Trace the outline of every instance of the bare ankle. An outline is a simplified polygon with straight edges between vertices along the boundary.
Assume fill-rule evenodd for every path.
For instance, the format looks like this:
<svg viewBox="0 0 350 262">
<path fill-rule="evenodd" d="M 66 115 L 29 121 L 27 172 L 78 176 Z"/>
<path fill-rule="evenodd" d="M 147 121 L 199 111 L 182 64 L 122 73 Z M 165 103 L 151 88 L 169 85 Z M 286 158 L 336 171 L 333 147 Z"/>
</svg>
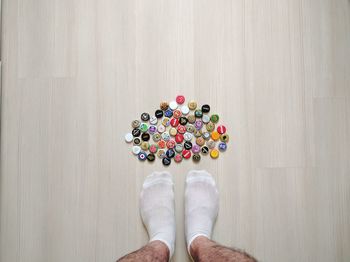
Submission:
<svg viewBox="0 0 350 262">
<path fill-rule="evenodd" d="M 126 255 L 118 260 L 116 261 L 119 262 L 132 262 L 136 261 L 153 262 L 165 262 L 169 261 L 169 253 L 170 255 L 169 249 L 166 244 L 158 240 L 157 240 L 149 242 L 146 246 L 145 246 L 138 250 Z"/>
<path fill-rule="evenodd" d="M 154 240 L 154 241 L 149 242 L 149 244 L 160 256 L 161 257 L 165 257 L 167 262 L 169 259 L 170 252 L 168 246 L 163 242 L 158 240 Z"/>
<path fill-rule="evenodd" d="M 201 250 L 201 249 L 210 247 L 216 244 L 205 236 L 197 236 L 192 242 L 189 249 L 190 255 L 194 258 L 198 257 Z"/>
<path fill-rule="evenodd" d="M 230 261 L 251 262 L 256 262 L 256 260 L 251 256 L 243 251 L 238 249 L 225 247 L 218 244 L 204 236 L 199 236 L 194 239 L 190 245 L 190 254 L 195 262 L 217 262 Z"/>
</svg>

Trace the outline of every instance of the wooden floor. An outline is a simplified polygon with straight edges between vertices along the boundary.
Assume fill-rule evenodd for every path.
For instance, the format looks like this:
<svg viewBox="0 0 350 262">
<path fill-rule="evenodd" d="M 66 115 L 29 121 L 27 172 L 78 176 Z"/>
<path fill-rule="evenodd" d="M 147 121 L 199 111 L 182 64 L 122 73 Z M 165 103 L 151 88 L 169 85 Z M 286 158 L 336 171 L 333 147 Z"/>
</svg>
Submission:
<svg viewBox="0 0 350 262">
<path fill-rule="evenodd" d="M 262 261 L 350 261 L 350 2 L 346 0 L 159 0 L 152 1 L 141 0 L 2 0 L 2 64 L 0 262 L 107 262 L 139 247 L 148 241 L 138 211 L 138 196 L 144 177 L 154 170 L 163 170 L 162 164 L 139 163 L 130 153 L 130 147 L 123 140 L 131 121 L 144 111 L 152 112 L 161 100 L 172 100 L 178 93 L 208 104 L 219 113 L 231 136 L 230 149 L 216 161 L 207 159 L 196 166 L 190 161 L 167 168 L 174 175 L 176 199 L 177 243 L 173 261 L 188 261 L 184 245 L 183 200 L 185 174 L 192 168 L 206 169 L 216 177 L 220 193 L 220 211 L 213 238 L 223 244 L 244 249 Z"/>
</svg>

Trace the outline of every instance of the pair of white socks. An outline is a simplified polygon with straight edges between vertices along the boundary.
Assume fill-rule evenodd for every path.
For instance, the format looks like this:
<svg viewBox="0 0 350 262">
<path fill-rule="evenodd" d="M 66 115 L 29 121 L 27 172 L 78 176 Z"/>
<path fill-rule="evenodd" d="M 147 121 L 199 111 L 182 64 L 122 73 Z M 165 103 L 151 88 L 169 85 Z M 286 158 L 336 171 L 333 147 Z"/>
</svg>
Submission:
<svg viewBox="0 0 350 262">
<path fill-rule="evenodd" d="M 167 172 L 154 172 L 145 179 L 140 197 L 140 212 L 151 241 L 158 240 L 163 242 L 168 246 L 171 258 L 174 251 L 175 245 L 175 230 L 176 232 L 174 195 L 172 176 Z M 188 250 L 193 240 L 199 236 L 204 236 L 211 239 L 212 229 L 218 213 L 219 203 L 218 191 L 213 178 L 208 172 L 202 170 L 200 171 L 190 171 L 186 178 L 185 201 L 185 231 Z"/>
</svg>

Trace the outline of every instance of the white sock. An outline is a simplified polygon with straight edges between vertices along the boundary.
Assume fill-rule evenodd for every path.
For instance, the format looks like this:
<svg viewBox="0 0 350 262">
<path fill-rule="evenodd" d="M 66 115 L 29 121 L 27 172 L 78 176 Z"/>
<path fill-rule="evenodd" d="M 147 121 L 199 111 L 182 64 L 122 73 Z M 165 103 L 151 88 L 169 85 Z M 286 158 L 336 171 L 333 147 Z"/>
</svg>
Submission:
<svg viewBox="0 0 350 262">
<path fill-rule="evenodd" d="M 175 221 L 174 198 L 173 183 L 171 175 L 167 172 L 155 172 L 145 178 L 140 197 L 140 211 L 143 222 L 149 234 L 150 242 L 156 240 L 161 241 L 167 245 L 170 253 L 169 260 L 174 251 L 175 241 Z"/>
<path fill-rule="evenodd" d="M 212 234 L 212 229 L 218 213 L 219 205 L 219 195 L 213 177 L 207 172 L 203 170 L 198 171 L 194 170 L 189 172 L 186 179 L 185 202 L 185 228 L 188 251 L 193 240 L 199 236 L 204 236 L 210 239 Z"/>
</svg>

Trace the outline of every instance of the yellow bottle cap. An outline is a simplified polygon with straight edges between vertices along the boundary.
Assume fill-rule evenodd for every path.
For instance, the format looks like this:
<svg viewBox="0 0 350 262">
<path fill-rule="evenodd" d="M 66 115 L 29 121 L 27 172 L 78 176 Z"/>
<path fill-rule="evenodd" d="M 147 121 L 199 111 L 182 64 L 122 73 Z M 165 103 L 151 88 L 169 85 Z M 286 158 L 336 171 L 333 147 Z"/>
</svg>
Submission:
<svg viewBox="0 0 350 262">
<path fill-rule="evenodd" d="M 210 156 L 214 159 L 215 159 L 219 157 L 219 151 L 217 149 L 213 149 L 210 153 Z"/>
</svg>

